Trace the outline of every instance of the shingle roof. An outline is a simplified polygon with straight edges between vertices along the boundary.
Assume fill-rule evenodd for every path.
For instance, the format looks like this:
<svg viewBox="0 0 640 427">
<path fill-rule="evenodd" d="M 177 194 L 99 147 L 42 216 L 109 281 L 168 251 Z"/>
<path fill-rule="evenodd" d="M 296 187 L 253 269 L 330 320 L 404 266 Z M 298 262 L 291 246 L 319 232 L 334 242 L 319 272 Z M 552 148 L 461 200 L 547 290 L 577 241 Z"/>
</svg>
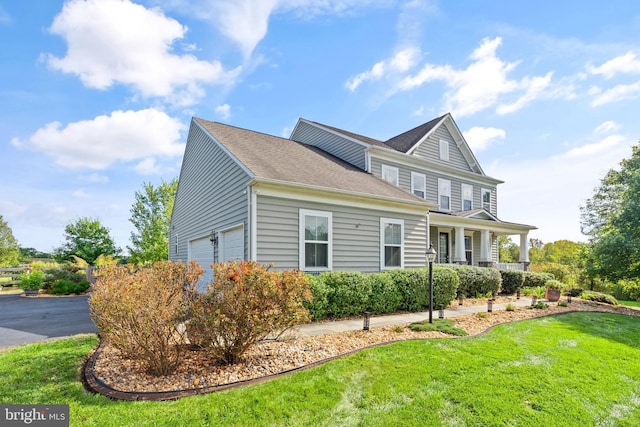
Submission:
<svg viewBox="0 0 640 427">
<path fill-rule="evenodd" d="M 397 199 L 409 202 L 426 202 L 412 194 L 331 155 L 318 148 L 283 138 L 196 118 L 197 122 L 228 150 L 258 178 L 262 178 L 352 192 Z"/>
<path fill-rule="evenodd" d="M 351 132 L 331 126 L 327 125 L 317 122 L 312 122 L 319 125 L 332 130 L 360 141 L 369 144 L 378 146 L 387 147 L 387 145 L 382 141 L 362 135 Z"/>
<path fill-rule="evenodd" d="M 418 126 L 408 131 L 387 140 L 385 144 L 397 150 L 405 153 L 416 144 L 419 140 L 439 123 L 446 115 L 446 114 L 428 122 Z"/>
</svg>

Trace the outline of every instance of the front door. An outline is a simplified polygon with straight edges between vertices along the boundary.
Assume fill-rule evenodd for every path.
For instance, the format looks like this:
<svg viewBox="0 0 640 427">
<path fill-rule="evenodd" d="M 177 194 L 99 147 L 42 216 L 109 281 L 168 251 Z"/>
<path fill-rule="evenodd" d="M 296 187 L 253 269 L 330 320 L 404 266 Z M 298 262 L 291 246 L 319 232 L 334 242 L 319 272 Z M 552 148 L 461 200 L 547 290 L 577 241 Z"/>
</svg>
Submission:
<svg viewBox="0 0 640 427">
<path fill-rule="evenodd" d="M 438 253 L 438 263 L 446 264 L 450 262 L 449 245 L 449 232 L 439 232 Z"/>
</svg>

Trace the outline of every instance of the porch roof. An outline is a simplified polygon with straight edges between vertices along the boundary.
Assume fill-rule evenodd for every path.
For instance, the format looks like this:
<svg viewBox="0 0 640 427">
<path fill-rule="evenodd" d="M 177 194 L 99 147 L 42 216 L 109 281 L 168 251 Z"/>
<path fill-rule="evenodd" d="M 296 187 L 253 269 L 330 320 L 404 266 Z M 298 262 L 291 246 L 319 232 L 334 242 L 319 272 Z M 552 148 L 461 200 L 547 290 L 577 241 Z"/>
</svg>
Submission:
<svg viewBox="0 0 640 427">
<path fill-rule="evenodd" d="M 522 234 L 538 228 L 536 226 L 503 221 L 495 216 L 483 209 L 473 209 L 475 210 L 444 212 L 442 211 L 430 211 L 430 225 L 436 227 L 463 227 L 467 229 L 482 230 L 488 230 L 497 234 L 502 234 L 506 235 L 513 234 Z"/>
</svg>

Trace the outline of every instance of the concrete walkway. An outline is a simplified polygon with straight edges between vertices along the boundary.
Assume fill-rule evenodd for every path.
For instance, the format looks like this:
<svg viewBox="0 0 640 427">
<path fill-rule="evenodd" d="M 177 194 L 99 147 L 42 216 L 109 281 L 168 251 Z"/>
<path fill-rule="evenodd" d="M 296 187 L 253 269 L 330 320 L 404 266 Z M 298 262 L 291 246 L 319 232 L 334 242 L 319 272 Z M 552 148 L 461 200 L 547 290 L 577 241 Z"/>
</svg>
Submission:
<svg viewBox="0 0 640 427">
<path fill-rule="evenodd" d="M 296 331 L 303 336 L 311 336 L 339 332 L 355 330 L 361 330 L 363 327 L 363 317 L 349 320 L 321 322 L 302 325 L 296 327 Z M 419 322 L 428 319 L 429 311 L 424 312 L 408 313 L 390 315 L 374 316 L 370 318 L 370 328 L 386 326 L 401 325 L 413 322 Z M 451 307 L 444 310 L 444 319 L 481 312 L 487 312 L 488 309 L 487 304 L 470 306 L 457 306 L 457 300 L 454 300 Z M 532 297 L 522 297 L 518 300 L 515 299 L 510 303 L 518 307 L 522 307 L 531 305 Z M 493 303 L 493 311 L 504 310 L 509 302 L 505 303 Z M 432 313 L 434 319 L 437 319 L 439 315 L 439 309 L 434 309 Z"/>
</svg>

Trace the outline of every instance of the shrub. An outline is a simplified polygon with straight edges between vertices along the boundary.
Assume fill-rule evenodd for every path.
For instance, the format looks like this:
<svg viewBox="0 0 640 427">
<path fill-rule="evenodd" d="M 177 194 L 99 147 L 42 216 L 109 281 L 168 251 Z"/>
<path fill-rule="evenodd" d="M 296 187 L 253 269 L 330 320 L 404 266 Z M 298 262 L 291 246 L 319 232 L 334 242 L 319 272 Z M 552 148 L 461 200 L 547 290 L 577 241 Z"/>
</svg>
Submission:
<svg viewBox="0 0 640 427">
<path fill-rule="evenodd" d="M 214 281 L 208 284 L 205 293 L 198 293 L 194 285 L 190 290 L 191 306 L 188 328 L 195 343 L 208 350 L 216 361 L 226 364 L 237 363 L 251 346 L 273 333 L 308 320 L 309 313 L 302 303 L 311 299 L 310 282 L 307 275 L 300 271 L 273 271 L 253 261 L 232 261 L 213 264 Z"/>
<path fill-rule="evenodd" d="M 93 293 L 89 300 L 91 317 L 105 338 L 117 349 L 127 356 L 141 360 L 150 374 L 157 375 L 169 375 L 181 364 L 183 352 L 181 328 L 177 327 L 183 322 L 185 313 L 185 287 L 194 288 L 203 270 L 193 261 L 186 264 L 167 262 L 155 263 L 152 268 L 133 269 L 133 267 L 108 265 L 99 271 Z"/>
<path fill-rule="evenodd" d="M 536 309 L 546 309 L 550 306 L 547 304 L 542 302 L 538 302 L 534 305 L 530 306 L 531 308 Z"/>
<path fill-rule="evenodd" d="M 371 293 L 371 282 L 367 279 L 365 274 L 360 272 L 353 272 L 336 271 L 323 273 L 318 278 L 323 281 L 328 290 L 327 295 L 327 313 L 328 317 L 336 318 L 359 315 L 368 310 L 369 306 L 369 296 Z"/>
<path fill-rule="evenodd" d="M 564 301 L 559 301 L 557 304 L 557 306 L 562 307 L 568 307 L 568 303 Z"/>
<path fill-rule="evenodd" d="M 40 270 L 35 270 L 29 273 L 25 273 L 20 276 L 20 287 L 24 290 L 34 290 L 41 289 L 43 283 L 45 278 L 45 274 Z"/>
<path fill-rule="evenodd" d="M 505 310 L 508 311 L 514 311 L 516 310 L 516 306 L 514 304 L 510 303 L 506 305 Z"/>
<path fill-rule="evenodd" d="M 626 297 L 627 296 L 629 300 L 640 301 L 640 280 L 632 281 L 634 280 L 622 280 L 617 283 L 622 287 L 622 291 Z"/>
<path fill-rule="evenodd" d="M 310 283 L 311 299 L 303 302 L 304 307 L 308 309 L 310 315 L 312 320 L 316 321 L 327 317 L 328 313 L 328 294 L 330 291 L 329 287 L 325 284 L 324 280 L 318 276 L 308 275 L 307 277 Z"/>
<path fill-rule="evenodd" d="M 459 336 L 465 336 L 468 334 L 463 329 L 455 327 L 453 321 L 449 319 L 433 319 L 433 323 L 430 323 L 426 320 L 422 322 L 417 322 L 409 324 L 409 328 L 414 331 L 439 331 L 447 334 Z"/>
<path fill-rule="evenodd" d="M 552 274 L 554 277 L 556 279 L 563 282 L 569 282 L 572 278 L 573 273 L 571 267 L 563 264 L 548 262 L 550 263 L 532 264 L 530 269 L 534 272 Z"/>
<path fill-rule="evenodd" d="M 61 280 L 64 280 L 73 282 L 78 284 L 85 281 L 85 275 L 77 272 L 79 269 L 74 266 L 65 266 L 57 268 L 53 268 L 45 270 L 45 279 L 43 283 L 42 289 L 48 293 L 53 293 L 53 284 Z"/>
<path fill-rule="evenodd" d="M 53 283 L 51 287 L 51 293 L 58 295 L 80 294 L 86 291 L 90 287 L 90 283 L 85 280 L 79 282 L 75 282 L 71 280 L 66 279 L 62 279 Z"/>
<path fill-rule="evenodd" d="M 612 296 L 607 294 L 591 291 L 584 291 L 580 296 L 581 299 L 587 300 L 604 303 L 612 305 L 617 305 L 618 303 L 616 299 Z"/>
<path fill-rule="evenodd" d="M 555 275 L 548 273 L 524 272 L 524 280 L 523 287 L 529 287 L 533 288 L 545 285 L 546 281 L 550 280 L 555 279 Z"/>
<path fill-rule="evenodd" d="M 428 268 L 417 268 L 415 269 L 393 270 L 386 272 L 391 277 L 402 297 L 402 302 L 398 309 L 411 312 L 421 311 L 429 307 L 429 275 Z M 433 265 L 433 300 L 434 308 L 441 305 L 448 306 L 456 296 L 459 283 L 459 278 L 455 270 L 445 267 Z"/>
<path fill-rule="evenodd" d="M 501 291 L 502 293 L 510 295 L 516 293 L 522 286 L 524 282 L 524 272 L 519 270 L 499 270 L 502 278 Z"/>
<path fill-rule="evenodd" d="M 498 293 L 501 285 L 502 279 L 500 272 L 497 269 L 468 266 L 459 266 L 454 268 L 458 275 L 460 280 L 458 292 L 467 297 L 474 297 L 485 296 L 490 294 L 494 295 Z"/>
<path fill-rule="evenodd" d="M 460 284 L 460 279 L 457 273 L 453 269 L 438 266 L 434 266 L 433 274 L 434 288 L 434 307 L 447 306 L 455 299 L 458 293 L 458 289 Z"/>
<path fill-rule="evenodd" d="M 402 300 L 402 295 L 390 275 L 385 273 L 376 273 L 366 275 L 366 279 L 371 283 L 369 285 L 371 292 L 368 298 L 368 311 L 375 314 L 390 313 L 397 311 L 401 304 Z"/>
<path fill-rule="evenodd" d="M 578 297 L 583 293 L 583 289 L 579 288 L 570 288 L 572 289 L 568 289 L 566 292 L 567 295 L 573 297 Z"/>
<path fill-rule="evenodd" d="M 545 288 L 552 290 L 558 290 L 562 291 L 565 287 L 565 285 L 561 282 L 557 280 L 548 280 L 545 284 Z"/>
</svg>

